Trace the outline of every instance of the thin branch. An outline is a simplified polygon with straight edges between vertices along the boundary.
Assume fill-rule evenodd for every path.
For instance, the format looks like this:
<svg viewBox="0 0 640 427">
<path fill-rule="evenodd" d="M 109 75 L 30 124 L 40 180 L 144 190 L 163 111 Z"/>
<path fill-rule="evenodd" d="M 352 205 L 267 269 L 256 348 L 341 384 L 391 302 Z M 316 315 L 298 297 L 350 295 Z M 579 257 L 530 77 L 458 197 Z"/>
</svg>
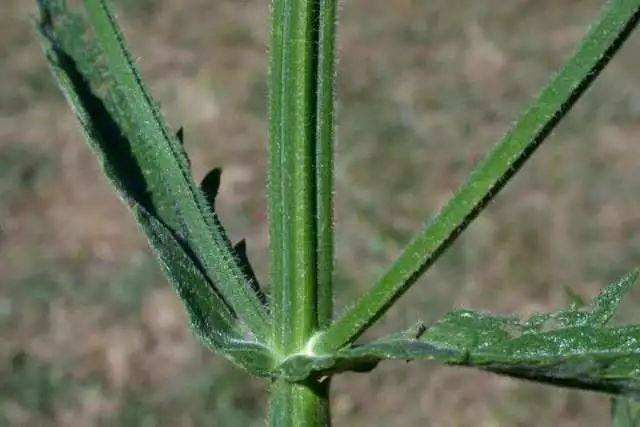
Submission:
<svg viewBox="0 0 640 427">
<path fill-rule="evenodd" d="M 318 336 L 316 342 L 316 351 L 323 352 L 333 351 L 356 339 L 391 307 L 434 262 L 505 185 L 546 138 L 605 67 L 609 61 L 622 45 L 636 25 L 640 16 L 640 0 L 613 0 L 605 8 L 598 23 L 591 29 L 575 54 L 521 117 L 513 128 L 476 168 L 467 181 L 434 219 L 413 240 L 389 269 L 365 295 L 325 332 Z"/>
</svg>

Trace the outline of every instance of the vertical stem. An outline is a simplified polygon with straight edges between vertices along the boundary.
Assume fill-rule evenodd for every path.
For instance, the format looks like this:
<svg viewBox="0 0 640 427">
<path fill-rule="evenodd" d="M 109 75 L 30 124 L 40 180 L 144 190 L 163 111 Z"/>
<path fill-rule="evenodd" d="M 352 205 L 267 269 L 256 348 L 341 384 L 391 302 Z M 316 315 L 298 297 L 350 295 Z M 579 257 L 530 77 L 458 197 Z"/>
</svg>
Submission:
<svg viewBox="0 0 640 427">
<path fill-rule="evenodd" d="M 272 0 L 272 30 L 269 87 L 269 153 L 268 194 L 271 264 L 271 310 L 273 321 L 272 346 L 280 359 L 304 350 L 309 340 L 321 327 L 327 327 L 332 317 L 333 230 L 332 183 L 333 166 L 334 54 L 336 0 Z M 323 383 L 313 380 L 302 383 L 290 383 L 277 379 L 271 388 L 270 421 L 271 426 L 329 426 L 328 381 Z"/>
<path fill-rule="evenodd" d="M 318 319 L 320 328 L 327 328 L 332 320 L 333 310 L 333 294 L 332 287 L 333 265 L 333 155 L 334 131 L 334 98 L 335 64 L 336 0 L 320 0 L 318 46 L 316 136 L 316 159 L 317 229 Z"/>
<path fill-rule="evenodd" d="M 329 399 L 329 380 L 322 383 L 314 381 L 306 383 L 290 383 L 283 380 L 276 380 L 272 385 L 270 391 L 269 414 L 269 427 L 326 427 L 331 425 Z"/>
<path fill-rule="evenodd" d="M 316 115 L 317 11 L 315 0 L 274 0 L 274 6 L 270 109 L 271 113 L 269 201 L 271 205 L 271 219 L 272 276 L 274 329 L 273 344 L 278 353 L 285 355 L 302 350 L 310 336 L 316 331 L 318 324 L 317 312 L 316 233 L 315 119 Z"/>
<path fill-rule="evenodd" d="M 273 347 L 282 356 L 303 350 L 308 340 L 319 328 L 328 326 L 332 316 L 333 231 L 333 160 L 334 62 L 336 0 L 272 0 L 272 38 L 270 70 L 270 134 L 269 153 L 270 163 L 268 184 L 271 250 L 272 311 L 274 323 Z"/>
<path fill-rule="evenodd" d="M 272 0 L 271 42 L 269 72 L 269 163 L 267 185 L 269 227 L 270 257 L 271 309 L 273 324 L 272 345 L 281 351 L 284 346 L 282 337 L 284 325 L 285 299 L 285 290 L 283 284 L 289 281 L 284 275 L 288 272 L 283 268 L 285 238 L 284 234 L 286 217 L 283 209 L 282 180 L 282 136 L 281 121 L 282 115 L 283 63 L 284 12 L 285 0 Z"/>
</svg>

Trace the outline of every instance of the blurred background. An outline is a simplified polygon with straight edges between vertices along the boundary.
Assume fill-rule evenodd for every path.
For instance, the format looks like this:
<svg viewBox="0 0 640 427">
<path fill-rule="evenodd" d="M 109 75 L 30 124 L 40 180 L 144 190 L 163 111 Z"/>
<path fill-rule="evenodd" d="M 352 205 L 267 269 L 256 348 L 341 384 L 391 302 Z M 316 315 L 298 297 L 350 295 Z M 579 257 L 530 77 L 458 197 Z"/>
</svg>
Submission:
<svg viewBox="0 0 640 427">
<path fill-rule="evenodd" d="M 182 307 L 162 277 L 129 213 L 109 188 L 81 136 L 79 127 L 52 80 L 30 25 L 35 1 L 2 0 L 0 19 L 0 413 L 0 425 L 264 426 L 266 387 L 204 350 L 188 332 Z M 339 34 L 338 139 L 336 151 L 337 311 L 372 284 L 412 235 L 448 198 L 487 149 L 499 139 L 533 95 L 564 62 L 599 11 L 603 0 L 344 0 Z M 567 287 L 586 297 L 595 296 L 600 288 L 640 264 L 640 54 L 640 34 L 636 33 L 603 75 L 519 175 L 369 336 L 410 326 L 420 319 L 429 324 L 453 308 L 474 308 L 506 314 L 558 309 L 568 303 Z M 212 166 L 224 166 L 222 190 L 218 207 L 233 239 L 247 238 L 252 261 L 264 283 L 268 271 L 265 199 L 268 2 L 263 0 L 115 0 L 116 8 L 142 72 L 172 127 L 185 126 L 186 143 L 198 181 Z M 601 394 L 556 389 L 464 369 L 388 362 L 369 375 L 347 374 L 335 378 L 332 400 L 336 426 L 576 426 L 609 424 L 609 398 Z M 621 320 L 631 321 L 640 299 L 637 292 L 623 308 Z"/>
</svg>

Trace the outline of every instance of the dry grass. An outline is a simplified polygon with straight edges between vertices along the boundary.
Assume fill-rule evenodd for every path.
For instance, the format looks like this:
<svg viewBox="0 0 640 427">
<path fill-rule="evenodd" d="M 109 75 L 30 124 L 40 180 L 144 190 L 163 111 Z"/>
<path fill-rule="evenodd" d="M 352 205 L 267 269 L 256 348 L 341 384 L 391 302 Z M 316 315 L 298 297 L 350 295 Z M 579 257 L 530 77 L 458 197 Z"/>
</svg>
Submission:
<svg viewBox="0 0 640 427">
<path fill-rule="evenodd" d="M 0 425 L 226 425 L 263 425 L 264 385 L 247 378 L 201 349 L 185 328 L 182 310 L 162 279 L 125 208 L 113 196 L 81 138 L 76 124 L 51 80 L 27 20 L 34 4 L 21 0 L 4 0 L 0 23 L 0 284 Z M 361 292 L 394 257 L 410 236 L 449 196 L 483 152 L 500 137 L 521 108 L 566 57 L 597 13 L 600 0 L 452 0 L 379 2 L 352 0 L 343 5 L 340 36 L 340 109 L 337 172 L 338 306 Z M 420 319 L 431 321 L 454 306 L 527 313 L 563 305 L 566 285 L 586 295 L 638 264 L 640 256 L 639 154 L 640 118 L 640 39 L 638 33 L 532 162 L 375 332 L 394 330 Z M 119 10 L 142 69 L 171 123 L 184 125 L 197 178 L 212 166 L 223 165 L 222 215 L 234 238 L 248 237 L 250 254 L 262 278 L 267 272 L 265 205 L 266 76 L 267 2 L 254 0 L 119 1 Z M 349 374 L 335 379 L 334 410 L 336 425 L 363 426 L 415 425 L 460 426 L 607 425 L 607 396 L 555 389 L 458 369 L 388 363 L 368 376 Z"/>
</svg>

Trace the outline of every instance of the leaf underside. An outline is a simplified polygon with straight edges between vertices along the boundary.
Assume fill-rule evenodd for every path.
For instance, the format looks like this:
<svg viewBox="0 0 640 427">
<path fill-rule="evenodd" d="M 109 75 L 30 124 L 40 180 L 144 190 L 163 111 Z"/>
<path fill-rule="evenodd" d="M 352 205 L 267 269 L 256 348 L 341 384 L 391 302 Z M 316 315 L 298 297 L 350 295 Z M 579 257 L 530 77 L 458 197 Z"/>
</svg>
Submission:
<svg viewBox="0 0 640 427">
<path fill-rule="evenodd" d="M 607 325 L 624 295 L 638 278 L 637 270 L 604 289 L 590 307 L 581 309 L 573 308 L 549 314 L 537 314 L 524 321 L 511 317 L 502 317 L 466 310 L 452 312 L 422 333 L 420 329 L 384 338 L 367 344 L 351 346 L 327 356 L 295 355 L 278 367 L 283 376 L 296 380 L 312 375 L 325 375 L 344 370 L 363 371 L 371 369 L 380 361 L 388 359 L 407 360 L 419 359 L 432 360 L 452 365 L 475 367 L 504 375 L 564 386 L 621 394 L 640 395 L 640 326 L 611 327 Z"/>
<path fill-rule="evenodd" d="M 86 0 L 87 10 L 94 20 L 92 32 L 85 16 L 69 11 L 64 0 L 39 0 L 41 15 L 37 27 L 42 45 L 54 75 L 82 126 L 86 139 L 98 158 L 105 173 L 124 201 L 129 205 L 159 258 L 166 274 L 186 306 L 194 331 L 209 346 L 253 373 L 265 375 L 272 363 L 264 343 L 268 337 L 269 319 L 247 276 L 247 260 L 240 261 L 205 196 L 192 179 L 188 159 L 182 145 L 182 131 L 176 135 L 168 130 L 154 102 L 144 88 L 125 48 L 120 34 L 104 2 L 99 0 Z M 109 37 L 118 42 L 109 44 Z"/>
<path fill-rule="evenodd" d="M 173 233 L 156 218 L 139 205 L 134 205 L 132 209 L 137 220 L 149 238 L 150 244 L 158 258 L 165 273 L 178 295 L 184 301 L 193 332 L 208 347 L 219 352 L 235 364 L 258 376 L 267 376 L 271 374 L 272 360 L 270 350 L 261 344 L 246 340 L 235 323 L 235 319 L 220 296 L 213 292 L 214 288 L 205 275 L 193 262 L 184 246 Z"/>
</svg>

